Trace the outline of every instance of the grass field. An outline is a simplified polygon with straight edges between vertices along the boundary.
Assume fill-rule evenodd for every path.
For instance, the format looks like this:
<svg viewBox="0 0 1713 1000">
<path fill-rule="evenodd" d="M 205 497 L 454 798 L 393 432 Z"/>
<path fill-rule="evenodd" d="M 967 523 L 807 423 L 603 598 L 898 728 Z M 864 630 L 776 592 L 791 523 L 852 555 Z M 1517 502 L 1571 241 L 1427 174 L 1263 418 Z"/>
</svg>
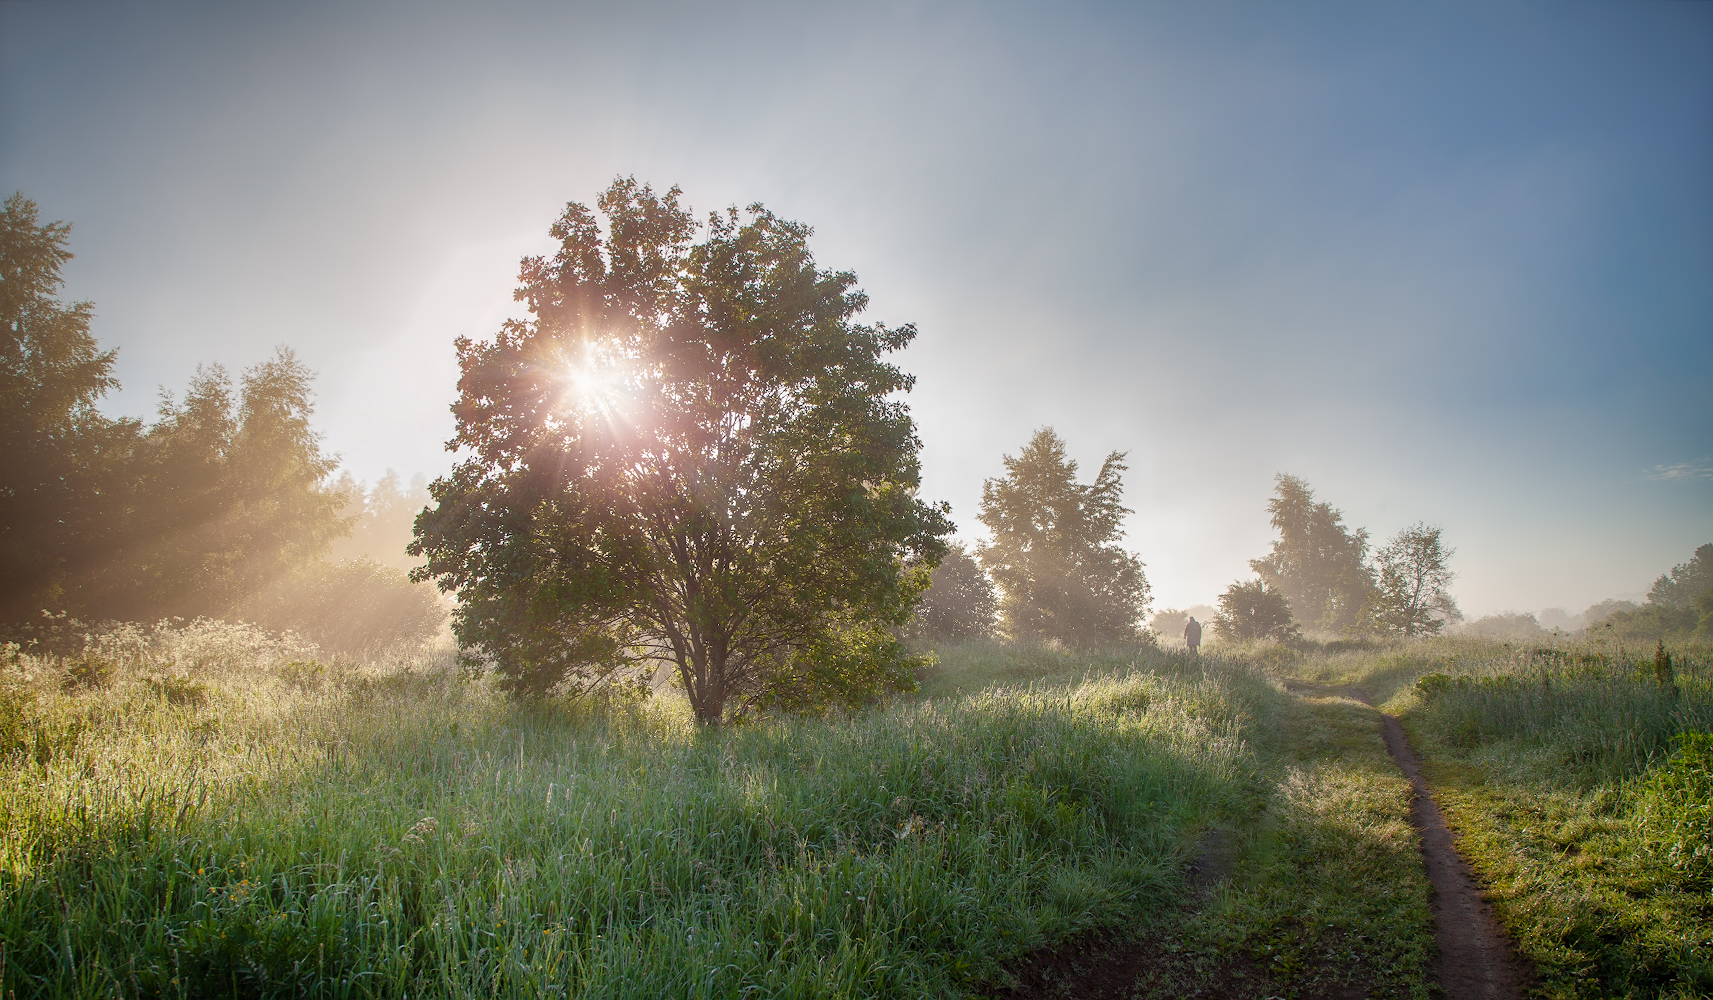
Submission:
<svg viewBox="0 0 1713 1000">
<path fill-rule="evenodd" d="M 1557 998 L 1713 996 L 1713 752 L 1692 734 L 1713 732 L 1713 675 L 1705 651 L 1678 652 L 1668 675 L 1646 649 L 1634 660 L 1587 648 L 1542 649 L 1445 638 L 1391 649 L 1305 657 L 1286 669 L 1317 681 L 1360 685 L 1402 719 L 1426 761 L 1430 783 L 1459 836 L 1459 848 L 1483 879 L 1501 921 L 1541 975 L 1540 995 Z"/>
<path fill-rule="evenodd" d="M 1151 650 L 1082 655 L 981 644 L 943 651 L 918 695 L 841 719 L 772 718 L 702 732 L 670 692 L 646 701 L 516 706 L 429 654 L 379 664 L 321 663 L 287 641 L 240 629 L 204 625 L 201 632 L 121 636 L 66 664 L 10 656 L 0 690 L 0 991 L 9 997 L 258 996 L 900 997 L 992 994 L 1041 949 L 1092 934 L 1146 941 L 1154 956 L 1142 993 L 1178 997 L 1220 981 L 1266 996 L 1309 995 L 1339 985 L 1375 996 L 1427 996 L 1432 927 L 1405 783 L 1386 758 L 1373 710 L 1337 693 L 1288 694 L 1283 677 L 1363 684 L 1403 712 L 1470 811 L 1501 789 L 1535 789 L 1553 764 L 1496 766 L 1547 745 L 1451 740 L 1455 684 L 1431 700 L 1416 692 L 1419 675 L 1533 679 L 1530 666 L 1498 661 L 1494 646 L 1294 651 L 1271 646 L 1200 658 Z M 1564 794 L 1582 801 L 1641 803 L 1673 746 L 1670 731 L 1706 708 L 1705 669 L 1691 664 L 1659 735 Z M 1679 877 L 1668 924 L 1648 983 L 1694 984 L 1708 919 Z M 1545 891 L 1524 872 L 1504 913 L 1516 923 Z"/>
</svg>

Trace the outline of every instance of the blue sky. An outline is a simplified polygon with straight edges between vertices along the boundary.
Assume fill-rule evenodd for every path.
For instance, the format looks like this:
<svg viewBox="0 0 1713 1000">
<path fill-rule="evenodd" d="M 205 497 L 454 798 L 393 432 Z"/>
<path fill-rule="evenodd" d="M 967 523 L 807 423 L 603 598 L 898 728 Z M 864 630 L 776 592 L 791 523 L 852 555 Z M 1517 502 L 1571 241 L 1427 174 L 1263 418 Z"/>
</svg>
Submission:
<svg viewBox="0 0 1713 1000">
<path fill-rule="evenodd" d="M 1109 449 L 1130 452 L 1128 544 L 1146 560 L 1158 607 L 1207 602 L 1268 547 L 1265 501 L 1275 472 L 1295 473 L 1380 539 L 1417 520 L 1444 526 L 1465 612 L 1569 607 L 1639 590 L 1713 535 L 1713 4 L 785 4 L 189 5 L 13 2 L 0 5 L 0 183 L 75 224 L 68 294 L 96 302 L 98 337 L 120 350 L 114 412 L 149 414 L 159 387 L 181 388 L 199 361 L 240 368 L 289 343 L 320 374 L 318 418 L 329 445 L 360 478 L 445 470 L 455 335 L 490 333 L 508 313 L 518 257 L 548 248 L 547 227 L 567 200 L 588 201 L 617 174 L 682 188 L 698 211 L 757 201 L 814 226 L 822 265 L 856 271 L 872 298 L 871 318 L 920 327 L 901 363 L 920 377 L 911 401 L 924 440 L 925 495 L 950 501 L 963 535 L 976 538 L 980 484 L 1041 425 L 1056 427 L 1090 474 Z"/>
</svg>

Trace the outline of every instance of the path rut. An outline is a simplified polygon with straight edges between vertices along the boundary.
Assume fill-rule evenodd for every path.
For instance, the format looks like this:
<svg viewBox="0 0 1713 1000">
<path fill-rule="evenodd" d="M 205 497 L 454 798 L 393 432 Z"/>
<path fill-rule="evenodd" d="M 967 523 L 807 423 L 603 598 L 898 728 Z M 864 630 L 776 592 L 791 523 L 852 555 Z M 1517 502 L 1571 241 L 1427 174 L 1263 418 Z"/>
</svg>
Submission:
<svg viewBox="0 0 1713 1000">
<path fill-rule="evenodd" d="M 1444 1000 L 1520 1000 L 1535 979 L 1532 966 L 1517 955 L 1493 915 L 1471 871 L 1456 850 L 1449 826 L 1422 777 L 1420 763 L 1397 717 L 1382 713 L 1383 739 L 1391 757 L 1413 786 L 1410 820 L 1422 835 L 1423 860 L 1433 891 L 1432 903 L 1438 952 L 1432 971 Z M 1014 1000 L 1073 998 L 1077 1000 L 1116 1000 L 1133 996 L 1143 984 L 1144 969 L 1176 958 L 1159 953 L 1156 942 L 1120 942 L 1095 936 L 1037 952 L 1017 970 L 1018 985 L 999 994 Z M 1232 957 L 1211 975 L 1196 996 L 1229 997 L 1266 995 L 1267 978 L 1249 962 Z M 1202 845 L 1201 857 L 1185 871 L 1197 898 L 1203 898 L 1230 869 L 1230 846 L 1218 833 L 1211 833 Z M 1303 682 L 1286 682 L 1289 691 L 1345 696 L 1374 708 L 1367 694 L 1354 686 L 1331 689 Z M 1361 985 L 1345 984 L 1330 993 L 1310 992 L 1305 1000 L 1367 995 Z"/>
<path fill-rule="evenodd" d="M 1390 755 L 1411 782 L 1415 793 L 1411 808 L 1411 821 L 1422 834 L 1424 862 L 1434 893 L 1435 936 L 1439 951 L 1434 970 L 1446 1000 L 1510 1000 L 1522 997 L 1533 971 L 1516 955 L 1462 857 L 1457 852 L 1445 816 L 1429 793 L 1419 762 L 1396 716 L 1383 715 L 1383 735 Z"/>
</svg>

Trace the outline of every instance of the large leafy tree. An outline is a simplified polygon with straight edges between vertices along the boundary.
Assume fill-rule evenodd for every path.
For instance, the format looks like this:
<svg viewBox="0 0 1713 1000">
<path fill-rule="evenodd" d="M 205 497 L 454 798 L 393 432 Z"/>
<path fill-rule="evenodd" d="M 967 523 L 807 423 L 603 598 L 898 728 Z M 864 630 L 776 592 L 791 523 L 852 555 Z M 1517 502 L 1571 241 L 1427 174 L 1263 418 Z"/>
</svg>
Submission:
<svg viewBox="0 0 1713 1000">
<path fill-rule="evenodd" d="M 980 517 L 993 539 L 979 550 L 980 559 L 1001 590 L 1000 611 L 1005 629 L 1013 639 L 1045 639 L 1083 646 L 1132 641 L 1145 637 L 1139 626 L 1149 602 L 1149 588 L 1140 559 L 1120 546 L 1122 517 L 1131 512 L 1122 505 L 1124 454 L 1109 453 L 1092 483 L 1077 482 L 1077 463 L 1067 457 L 1065 442 L 1049 427 L 1038 431 L 1016 457 L 1004 456 L 1005 476 L 984 481 Z"/>
<path fill-rule="evenodd" d="M 1282 474 L 1276 477 L 1276 493 L 1268 503 L 1272 526 L 1280 533 L 1268 555 L 1249 564 L 1264 582 L 1284 595 L 1296 621 L 1323 632 L 1340 633 L 1354 626 L 1373 589 L 1373 579 L 1364 561 L 1369 547 L 1366 529 L 1349 529 L 1343 524 L 1342 513 L 1325 502 L 1317 502 L 1307 483 L 1298 477 Z"/>
<path fill-rule="evenodd" d="M 789 705 L 860 699 L 880 688 L 910 684 L 909 665 L 890 629 L 905 622 L 952 530 L 945 511 L 917 500 L 919 442 L 906 406 L 895 398 L 914 381 L 883 357 L 910 342 L 915 329 L 856 323 L 867 302 L 853 274 L 818 269 L 806 243 L 811 230 L 755 206 L 711 215 L 704 234 L 674 188 L 663 194 L 621 179 L 598 198 L 600 217 L 572 203 L 550 231 L 560 245 L 555 257 L 525 259 L 517 294 L 531 318 L 505 323 L 492 340 L 458 340 L 461 376 L 453 447 L 466 453 L 453 472 L 430 486 L 435 505 L 420 516 L 411 552 L 428 560 L 418 575 L 459 593 L 454 628 L 473 661 L 490 663 L 520 693 L 595 682 L 630 665 L 670 662 L 700 720 L 711 723 L 758 701 Z"/>
<path fill-rule="evenodd" d="M 1369 628 L 1376 631 L 1409 637 L 1438 634 L 1448 623 L 1461 620 L 1462 616 L 1447 589 L 1455 575 L 1449 568 L 1449 561 L 1455 550 L 1443 546 L 1440 528 L 1417 524 L 1402 530 L 1375 553 L 1376 587 L 1365 610 L 1364 618 Z"/>
</svg>

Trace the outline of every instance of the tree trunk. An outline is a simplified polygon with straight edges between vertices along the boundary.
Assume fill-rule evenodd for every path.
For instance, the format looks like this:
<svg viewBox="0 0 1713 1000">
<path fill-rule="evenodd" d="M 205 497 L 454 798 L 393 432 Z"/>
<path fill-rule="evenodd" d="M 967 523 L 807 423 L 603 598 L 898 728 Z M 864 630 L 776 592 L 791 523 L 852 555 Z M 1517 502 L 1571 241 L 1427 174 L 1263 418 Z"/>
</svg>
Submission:
<svg viewBox="0 0 1713 1000">
<path fill-rule="evenodd" d="M 710 727 L 718 727 L 723 717 L 723 709 L 726 698 L 723 664 L 706 663 L 700 671 L 694 669 L 694 654 L 690 663 L 679 662 L 681 676 L 697 722 Z"/>
</svg>

